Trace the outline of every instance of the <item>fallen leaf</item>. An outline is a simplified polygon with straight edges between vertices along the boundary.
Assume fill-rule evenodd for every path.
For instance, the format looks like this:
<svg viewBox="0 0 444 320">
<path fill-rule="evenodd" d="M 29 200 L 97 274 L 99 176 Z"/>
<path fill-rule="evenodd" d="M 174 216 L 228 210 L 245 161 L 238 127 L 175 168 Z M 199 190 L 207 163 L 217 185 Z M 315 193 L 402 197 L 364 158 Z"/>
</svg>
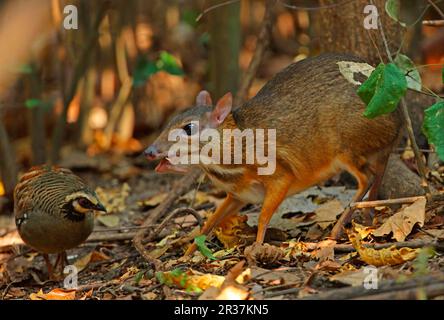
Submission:
<svg viewBox="0 0 444 320">
<path fill-rule="evenodd" d="M 31 293 L 30 295 L 30 299 L 33 300 L 75 300 L 76 291 L 74 290 L 67 290 L 56 288 L 46 294 L 44 294 L 41 288 L 38 293 Z"/>
<path fill-rule="evenodd" d="M 113 215 L 101 215 L 97 217 L 97 219 L 98 221 L 107 227 L 112 228 L 117 227 L 119 224 L 120 220 L 119 216 Z"/>
<path fill-rule="evenodd" d="M 154 300 L 156 299 L 158 295 L 156 293 L 152 292 L 148 292 L 148 293 L 142 295 L 142 298 L 145 300 Z"/>
<path fill-rule="evenodd" d="M 368 278 L 368 273 L 364 272 L 364 268 L 358 270 L 344 271 L 333 276 L 329 278 L 331 282 L 332 281 L 337 281 L 343 284 L 349 285 L 352 286 L 362 286 L 364 281 L 367 276 Z"/>
<path fill-rule="evenodd" d="M 330 225 L 334 223 L 337 219 L 337 216 L 343 212 L 344 208 L 339 200 L 335 199 L 327 202 L 323 204 L 315 210 L 316 217 L 316 221 L 317 221 L 319 226 L 324 230 Z"/>
<path fill-rule="evenodd" d="M 226 218 L 215 228 L 214 232 L 219 241 L 223 244 L 226 249 L 230 249 L 248 243 L 252 243 L 256 237 L 256 233 L 254 229 L 247 224 L 248 217 L 245 215 L 233 215 Z"/>
<path fill-rule="evenodd" d="M 362 245 L 360 235 L 352 230 L 353 229 L 348 229 L 347 232 L 349 239 L 363 261 L 370 265 L 377 266 L 392 265 L 396 265 L 415 259 L 418 255 L 421 249 L 414 249 L 406 247 L 399 248 L 399 249 L 394 246 L 378 250 L 371 248 L 367 248 Z"/>
<path fill-rule="evenodd" d="M 325 271 L 336 271 L 340 269 L 341 268 L 341 264 L 335 261 L 329 260 L 325 260 L 320 262 L 315 266 L 315 268 L 313 269 L 320 271 L 320 270 Z"/>
<path fill-rule="evenodd" d="M 206 193 L 201 191 L 195 191 L 193 190 L 179 198 L 179 201 L 185 201 L 190 204 L 192 203 L 194 207 L 198 206 L 204 203 L 211 202 L 214 198 L 210 196 Z"/>
<path fill-rule="evenodd" d="M 91 261 L 92 253 L 92 252 L 89 253 L 79 258 L 74 262 L 74 266 L 76 267 L 78 272 L 79 272 L 86 268 L 86 267 L 89 263 Z"/>
<path fill-rule="evenodd" d="M 193 292 L 201 292 L 211 287 L 220 288 L 226 277 L 210 274 L 203 274 L 198 272 L 191 269 L 187 271 L 183 271 L 180 269 L 175 269 L 167 272 L 157 272 L 156 276 L 160 283 L 164 284 L 168 286 L 174 285 L 185 290 Z"/>
<path fill-rule="evenodd" d="M 213 260 L 217 260 L 216 259 L 212 253 L 212 251 L 207 247 L 205 243 L 206 237 L 205 235 L 201 235 L 194 238 L 194 241 L 198 249 L 203 255 L 209 259 Z"/>
<path fill-rule="evenodd" d="M 250 277 L 267 283 L 268 284 L 275 281 L 279 280 L 279 283 L 286 284 L 297 284 L 301 285 L 304 281 L 307 274 L 301 270 L 301 272 L 288 271 L 278 270 L 280 269 L 274 270 L 270 270 L 262 268 L 256 266 L 252 266 L 248 269 L 250 269 Z"/>
<path fill-rule="evenodd" d="M 262 244 L 253 243 L 253 245 L 249 246 L 245 249 L 244 254 L 247 260 L 250 265 L 255 265 L 259 263 L 263 265 L 271 265 L 284 257 L 284 251 L 280 248 L 271 245 L 266 243 Z"/>
<path fill-rule="evenodd" d="M 126 200 L 130 193 L 131 187 L 125 182 L 121 187 L 106 189 L 98 187 L 95 191 L 100 201 L 105 207 L 108 213 L 116 213 L 123 212 L 126 207 Z"/>
<path fill-rule="evenodd" d="M 157 206 L 165 200 L 168 195 L 168 193 L 160 193 L 151 197 L 146 200 L 140 201 L 139 200 L 138 205 L 145 208 L 145 209 L 149 209 L 153 208 Z"/>
<path fill-rule="evenodd" d="M 312 252 L 312 256 L 319 260 L 321 262 L 327 260 L 334 260 L 334 250 L 336 243 L 336 241 L 332 240 L 325 240 L 318 243 L 317 248 L 316 250 Z"/>
<path fill-rule="evenodd" d="M 382 226 L 371 233 L 375 236 L 380 237 L 388 234 L 393 233 L 392 237 L 398 241 L 404 241 L 407 236 L 409 235 L 413 228 L 416 223 L 418 223 L 420 227 L 424 225 L 426 198 L 420 198 L 410 205 L 404 208 L 400 211 L 395 214 L 386 221 Z"/>
</svg>

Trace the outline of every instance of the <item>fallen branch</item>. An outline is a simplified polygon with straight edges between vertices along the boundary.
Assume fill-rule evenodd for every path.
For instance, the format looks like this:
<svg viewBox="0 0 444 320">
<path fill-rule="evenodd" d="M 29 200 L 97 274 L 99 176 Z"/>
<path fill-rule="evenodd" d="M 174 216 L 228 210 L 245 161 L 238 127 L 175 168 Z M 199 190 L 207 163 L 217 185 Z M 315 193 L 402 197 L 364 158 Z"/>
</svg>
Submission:
<svg viewBox="0 0 444 320">
<path fill-rule="evenodd" d="M 427 198 L 424 196 L 414 196 L 416 197 L 411 197 L 392 199 L 383 200 L 367 201 L 356 202 L 349 204 L 353 208 L 372 208 L 382 206 L 387 206 L 401 204 L 408 204 L 413 203 L 418 200 L 420 199 Z M 438 194 L 433 194 L 431 197 L 431 202 L 440 201 L 444 201 L 444 194 L 440 193 Z"/>
<path fill-rule="evenodd" d="M 91 242 L 112 241 L 121 241 L 130 240 L 134 238 L 137 233 L 137 231 L 134 231 L 130 232 L 122 233 L 118 233 L 98 234 L 94 233 L 85 241 L 87 242 Z"/>
<path fill-rule="evenodd" d="M 358 286 L 335 289 L 306 297 L 301 300 L 329 300 L 360 299 L 366 297 L 372 299 L 372 295 L 375 300 L 377 296 L 384 293 L 390 293 L 392 297 L 397 292 L 409 290 L 412 292 L 421 290 L 425 290 L 426 293 L 435 293 L 443 290 L 436 290 L 436 286 L 440 286 L 444 286 L 444 273 L 439 273 L 439 274 L 423 276 L 404 282 L 399 283 L 398 280 L 380 281 L 377 289 L 367 289 L 363 286 Z M 427 296 L 428 298 L 432 298 L 434 296 Z M 432 288 L 429 286 L 435 286 Z"/>
</svg>

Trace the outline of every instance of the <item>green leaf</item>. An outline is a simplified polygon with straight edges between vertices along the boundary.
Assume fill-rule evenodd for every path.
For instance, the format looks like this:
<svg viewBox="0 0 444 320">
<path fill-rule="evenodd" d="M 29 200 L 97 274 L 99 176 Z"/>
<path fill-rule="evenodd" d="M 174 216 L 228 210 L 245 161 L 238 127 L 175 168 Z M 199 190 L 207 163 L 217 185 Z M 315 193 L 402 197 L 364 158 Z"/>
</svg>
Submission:
<svg viewBox="0 0 444 320">
<path fill-rule="evenodd" d="M 28 64 L 22 64 L 19 68 L 19 72 L 25 74 L 32 74 L 33 70 L 33 69 L 32 65 Z"/>
<path fill-rule="evenodd" d="M 142 279 L 144 275 L 144 271 L 141 271 L 137 273 L 134 277 L 134 281 L 136 285 L 138 285 Z"/>
<path fill-rule="evenodd" d="M 366 104 L 367 105 L 369 104 L 375 93 L 377 84 L 380 78 L 385 67 L 385 64 L 381 63 L 377 66 L 377 67 L 371 74 L 367 80 L 359 87 L 357 93 Z"/>
<path fill-rule="evenodd" d="M 185 9 L 182 13 L 181 20 L 187 24 L 194 28 L 198 25 L 197 24 L 196 18 L 199 16 L 199 12 L 193 10 L 189 10 Z"/>
<path fill-rule="evenodd" d="M 206 237 L 205 235 L 202 235 L 195 237 L 194 241 L 196 244 L 200 252 L 206 257 L 212 260 L 217 260 L 214 256 L 209 248 L 207 247 L 205 243 Z"/>
<path fill-rule="evenodd" d="M 139 87 L 143 85 L 152 75 L 159 71 L 159 70 L 154 62 L 143 56 L 138 58 L 135 69 L 133 73 L 133 82 L 134 86 Z"/>
<path fill-rule="evenodd" d="M 435 146 L 438 155 L 441 160 L 444 160 L 444 101 L 439 101 L 425 110 L 424 120 L 422 129 L 427 138 L 429 142 Z"/>
<path fill-rule="evenodd" d="M 165 284 L 166 280 L 163 272 L 159 271 L 155 273 L 156 277 L 160 284 Z"/>
<path fill-rule="evenodd" d="M 407 87 L 415 90 L 419 91 L 423 88 L 422 87 L 421 77 L 418 70 L 413 62 L 409 57 L 402 54 L 398 54 L 394 60 L 395 64 L 403 71 L 406 77 L 407 83 Z"/>
<path fill-rule="evenodd" d="M 37 107 L 43 106 L 45 104 L 42 100 L 35 98 L 30 98 L 32 99 L 27 99 L 25 102 L 25 106 L 30 109 Z"/>
<path fill-rule="evenodd" d="M 164 71 L 168 72 L 170 74 L 174 75 L 178 75 L 180 76 L 184 74 L 183 70 L 181 69 L 176 60 L 174 56 L 165 51 L 160 52 L 160 57 L 159 59 L 156 63 L 157 68 Z"/>
<path fill-rule="evenodd" d="M 407 82 L 405 77 L 401 70 L 393 63 L 385 65 L 381 63 L 372 73 L 369 78 L 359 88 L 357 93 L 367 105 L 364 116 L 368 118 L 373 118 L 380 115 L 389 113 L 394 111 L 402 97 L 404 96 L 407 89 Z"/>
<path fill-rule="evenodd" d="M 385 4 L 385 10 L 390 17 L 395 21 L 399 23 L 401 26 L 406 27 L 406 26 L 407 25 L 399 20 L 400 12 L 400 0 L 387 0 Z"/>
</svg>

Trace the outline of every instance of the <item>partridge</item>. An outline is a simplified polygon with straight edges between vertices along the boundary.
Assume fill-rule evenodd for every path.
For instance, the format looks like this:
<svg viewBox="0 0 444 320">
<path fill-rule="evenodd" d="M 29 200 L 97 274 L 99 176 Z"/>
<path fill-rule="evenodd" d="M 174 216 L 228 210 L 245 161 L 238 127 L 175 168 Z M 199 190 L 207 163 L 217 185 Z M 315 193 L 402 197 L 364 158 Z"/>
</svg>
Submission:
<svg viewBox="0 0 444 320">
<path fill-rule="evenodd" d="M 57 167 L 44 165 L 32 168 L 25 174 L 21 178 L 14 190 L 14 210 L 16 226 L 20 235 L 24 242 L 37 251 L 43 253 L 50 277 L 53 277 L 53 269 L 57 268 L 58 263 L 61 262 L 61 267 L 66 261 L 66 250 L 73 248 L 85 241 L 92 231 L 94 224 L 94 211 L 107 212 L 96 195 L 83 181 L 70 170 Z M 48 254 L 58 253 L 57 260 L 53 268 L 50 262 Z"/>
</svg>

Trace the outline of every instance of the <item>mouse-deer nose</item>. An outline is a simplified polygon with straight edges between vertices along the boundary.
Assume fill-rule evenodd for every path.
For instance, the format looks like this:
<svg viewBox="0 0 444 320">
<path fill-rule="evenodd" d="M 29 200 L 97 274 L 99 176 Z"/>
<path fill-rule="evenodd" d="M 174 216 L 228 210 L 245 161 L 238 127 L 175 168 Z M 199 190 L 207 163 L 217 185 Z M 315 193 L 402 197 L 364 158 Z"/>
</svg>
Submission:
<svg viewBox="0 0 444 320">
<path fill-rule="evenodd" d="M 150 145 L 144 152 L 144 156 L 151 160 L 153 160 L 157 158 L 157 156 L 159 153 L 158 149 L 153 145 Z"/>
</svg>

